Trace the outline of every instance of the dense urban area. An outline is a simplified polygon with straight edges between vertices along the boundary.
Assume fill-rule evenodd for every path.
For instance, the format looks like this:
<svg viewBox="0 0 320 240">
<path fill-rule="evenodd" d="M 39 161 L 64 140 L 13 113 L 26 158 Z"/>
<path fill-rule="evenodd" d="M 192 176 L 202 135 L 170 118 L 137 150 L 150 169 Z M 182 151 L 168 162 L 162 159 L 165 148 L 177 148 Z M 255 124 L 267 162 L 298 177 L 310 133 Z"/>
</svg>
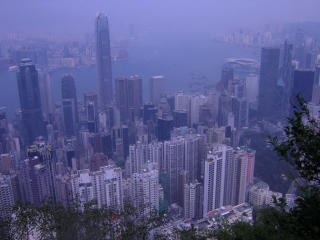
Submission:
<svg viewBox="0 0 320 240">
<path fill-rule="evenodd" d="M 304 180 L 295 176 L 295 171 L 289 163 L 280 160 L 269 140 L 270 136 L 283 140 L 287 138 L 284 129 L 288 124 L 287 119 L 294 116 L 294 106 L 299 104 L 298 95 L 304 99 L 313 119 L 320 121 L 320 35 L 316 30 L 320 25 L 309 23 L 268 27 L 262 31 L 242 30 L 211 36 L 210 42 L 240 47 L 253 53 L 251 59 L 246 56 L 230 57 L 225 59 L 220 70 L 219 79 L 211 79 L 200 73 L 190 73 L 190 88 L 177 91 L 170 90 L 170 81 L 164 73 L 142 77 L 138 71 L 135 75 L 114 75 L 113 66 L 120 62 L 126 62 L 131 57 L 128 45 L 138 37 L 133 26 L 129 27 L 129 38 L 121 41 L 110 41 L 109 20 L 107 14 L 99 13 L 95 19 L 95 32 L 81 41 L 59 41 L 26 37 L 18 33 L 10 33 L 0 41 L 0 73 L 15 73 L 16 77 L 19 107 L 7 113 L 8 108 L 0 102 L 0 217 L 14 222 L 22 206 L 31 206 L 38 208 L 51 204 L 67 208 L 75 204 L 79 212 L 87 211 L 88 207 L 97 210 L 106 208 L 119 213 L 130 205 L 137 210 L 138 216 L 163 215 L 167 221 L 149 231 L 148 236 L 151 240 L 160 233 L 166 239 L 175 239 L 176 231 L 211 230 L 221 225 L 221 221 L 231 224 L 237 222 L 254 223 L 254 211 L 263 207 L 276 207 L 279 199 L 286 199 L 285 212 L 295 207 L 299 188 L 298 183 L 305 184 Z M 76 69 L 84 69 L 91 67 L 96 68 L 96 79 L 89 80 L 98 83 L 97 91 L 89 91 L 79 94 L 78 86 L 79 82 L 72 73 Z M 23 239 L 39 239 L 39 228 L 33 228 Z M 52 76 L 63 68 L 63 76 L 59 79 L 58 90 Z M 104 239 L 117 239 L 116 235 L 111 237 L 107 232 Z M 113 221 L 119 221 L 114 214 Z"/>
</svg>

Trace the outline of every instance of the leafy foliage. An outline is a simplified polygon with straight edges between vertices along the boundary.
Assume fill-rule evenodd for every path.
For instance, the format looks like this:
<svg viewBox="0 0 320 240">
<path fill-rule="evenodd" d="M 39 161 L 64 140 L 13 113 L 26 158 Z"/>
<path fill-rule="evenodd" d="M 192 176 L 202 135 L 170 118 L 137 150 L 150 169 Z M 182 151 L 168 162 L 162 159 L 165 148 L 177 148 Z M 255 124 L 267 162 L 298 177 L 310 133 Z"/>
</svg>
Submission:
<svg viewBox="0 0 320 240">
<path fill-rule="evenodd" d="M 271 138 L 271 143 L 274 147 L 275 151 L 286 161 L 293 165 L 298 172 L 300 176 L 310 182 L 314 182 L 316 185 L 320 185 L 320 129 L 319 122 L 313 119 L 307 106 L 307 102 L 299 96 L 297 96 L 299 106 L 294 106 L 294 117 L 289 118 L 289 125 L 285 128 L 286 140 L 280 143 L 278 137 Z"/>
<path fill-rule="evenodd" d="M 112 239 L 147 239 L 152 230 L 164 224 L 166 220 L 165 216 L 155 211 L 148 212 L 148 214 L 143 214 L 135 208 L 129 205 L 126 206 L 121 210 L 105 207 L 98 209 L 94 207 L 94 203 L 89 204 L 82 210 L 75 204 L 65 207 L 61 205 L 55 205 L 51 202 L 47 202 L 40 207 L 29 205 L 17 205 L 13 210 L 14 217 L 11 222 L 6 222 L 5 227 L 0 230 L 4 229 L 6 234 L 0 239 L 28 239 L 28 236 L 33 236 L 35 239 L 44 240 L 66 239 L 71 240 L 89 240 Z"/>
</svg>

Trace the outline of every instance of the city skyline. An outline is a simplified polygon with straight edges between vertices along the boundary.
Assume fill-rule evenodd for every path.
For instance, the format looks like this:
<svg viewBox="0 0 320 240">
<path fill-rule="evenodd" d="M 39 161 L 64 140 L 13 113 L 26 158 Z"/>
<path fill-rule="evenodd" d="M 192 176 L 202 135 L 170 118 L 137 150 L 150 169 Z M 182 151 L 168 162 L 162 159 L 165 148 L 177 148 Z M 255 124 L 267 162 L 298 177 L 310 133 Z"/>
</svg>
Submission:
<svg viewBox="0 0 320 240">
<path fill-rule="evenodd" d="M 235 222 L 243 221 L 254 227 L 256 210 L 276 206 L 274 199 L 286 198 L 289 202 L 282 210 L 286 214 L 297 205 L 300 193 L 296 183 L 302 180 L 298 175 L 290 178 L 285 174 L 292 170 L 288 163 L 278 162 L 279 158 L 272 150 L 271 136 L 289 140 L 287 122 L 296 109 L 299 94 L 308 108 L 308 118 L 299 118 L 299 113 L 294 114 L 302 121 L 310 121 L 317 132 L 320 119 L 320 33 L 315 26 L 320 27 L 320 23 L 289 24 L 279 21 L 277 26 L 271 24 L 255 30 L 244 24 L 242 29 L 225 30 L 222 34 L 209 29 L 210 19 L 205 20 L 207 9 L 198 23 L 195 19 L 205 5 L 186 2 L 185 7 L 197 6 L 194 16 L 187 21 L 180 31 L 173 34 L 191 8 L 180 14 L 182 18 L 169 24 L 176 10 L 161 9 L 158 2 L 159 12 L 146 2 L 145 10 L 150 9 L 148 15 L 163 12 L 169 13 L 160 26 L 151 20 L 142 28 L 128 20 L 142 9 L 134 9 L 121 24 L 128 24 L 124 36 L 113 30 L 121 23 L 114 23 L 114 14 L 99 12 L 92 23 L 91 33 L 86 39 L 61 42 L 55 40 L 33 39 L 9 34 L 6 39 L 0 38 L 0 79 L 6 87 L 0 106 L 16 101 L 20 105 L 0 108 L 0 217 L 15 221 L 14 208 L 15 204 L 40 208 L 48 203 L 83 214 L 90 210 L 106 209 L 119 214 L 131 205 L 136 211 L 136 217 L 143 225 L 145 217 L 160 217 L 164 212 L 167 219 L 168 236 L 178 228 L 211 230 L 219 227 L 221 218 Z M 240 4 L 232 0 L 234 7 L 250 6 L 258 12 L 261 7 L 266 6 L 266 12 L 274 10 L 269 3 L 254 4 L 247 2 Z M 151 238 L 165 225 L 160 225 L 148 233 Z M 110 218 L 113 223 L 123 221 L 115 214 Z M 293 13 L 300 4 L 294 0 L 291 6 Z M 218 9 L 228 5 L 210 3 Z M 6 84 L 14 77 L 15 85 Z M 145 16 L 138 20 L 144 22 L 150 16 Z M 113 3 L 109 5 L 118 8 L 119 4 Z M 289 2 L 282 0 L 279 6 Z M 234 14 L 234 9 L 230 9 L 230 15 Z M 18 95 L 11 94 L 10 89 Z M 172 5 L 180 6 L 181 2 Z"/>
</svg>

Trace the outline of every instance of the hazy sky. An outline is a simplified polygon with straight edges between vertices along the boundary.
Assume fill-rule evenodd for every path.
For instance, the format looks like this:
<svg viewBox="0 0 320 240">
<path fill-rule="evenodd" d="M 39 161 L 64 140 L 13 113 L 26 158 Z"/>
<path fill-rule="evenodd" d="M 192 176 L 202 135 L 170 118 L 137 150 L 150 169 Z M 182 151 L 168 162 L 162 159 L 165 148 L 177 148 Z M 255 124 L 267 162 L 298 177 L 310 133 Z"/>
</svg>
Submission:
<svg viewBox="0 0 320 240">
<path fill-rule="evenodd" d="M 201 32 L 212 32 L 226 29 L 244 27 L 254 27 L 268 23 L 280 23 L 310 21 L 320 21 L 320 0 L 0 0 L 0 37 L 6 36 L 7 32 L 22 32 L 29 35 L 38 36 L 54 36 L 58 38 L 70 39 L 81 37 L 86 33 L 92 32 L 94 19 L 97 12 L 104 11 L 110 16 L 110 22 L 111 30 L 116 34 L 127 31 L 129 24 L 133 24 L 137 30 L 150 31 L 156 33 Z"/>
</svg>

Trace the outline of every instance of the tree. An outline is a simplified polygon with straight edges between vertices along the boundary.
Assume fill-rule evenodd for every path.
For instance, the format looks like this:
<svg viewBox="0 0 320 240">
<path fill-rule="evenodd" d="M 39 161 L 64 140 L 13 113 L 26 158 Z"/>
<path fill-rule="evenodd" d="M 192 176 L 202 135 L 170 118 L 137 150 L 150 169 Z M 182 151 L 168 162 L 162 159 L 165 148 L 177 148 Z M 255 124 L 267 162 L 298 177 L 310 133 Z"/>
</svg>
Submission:
<svg viewBox="0 0 320 240">
<path fill-rule="evenodd" d="M 61 240 L 65 239 L 72 240 L 90 240 L 113 239 L 147 239 L 151 231 L 156 228 L 163 225 L 166 221 L 164 214 L 153 210 L 144 215 L 134 207 L 127 205 L 122 209 L 116 209 L 105 206 L 101 208 L 96 208 L 94 202 L 86 205 L 82 211 L 77 204 L 73 204 L 67 207 L 60 205 L 56 205 L 51 202 L 46 202 L 40 207 L 29 205 L 25 206 L 21 205 L 16 206 L 13 210 L 14 217 L 10 223 L 5 226 L 9 227 L 10 236 L 2 239 L 25 239 L 31 235 L 40 240 Z"/>
</svg>

